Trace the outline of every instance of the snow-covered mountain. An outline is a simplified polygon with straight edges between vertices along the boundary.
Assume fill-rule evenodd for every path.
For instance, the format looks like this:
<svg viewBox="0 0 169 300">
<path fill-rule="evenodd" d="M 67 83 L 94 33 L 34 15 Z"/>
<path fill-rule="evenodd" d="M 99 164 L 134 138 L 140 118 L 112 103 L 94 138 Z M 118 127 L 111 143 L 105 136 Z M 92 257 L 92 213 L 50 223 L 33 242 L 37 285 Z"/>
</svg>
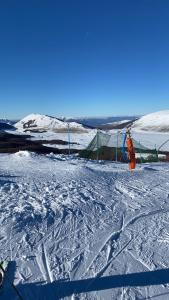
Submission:
<svg viewBox="0 0 169 300">
<path fill-rule="evenodd" d="M 86 132 L 86 128 L 84 128 L 84 126 L 76 122 L 72 122 L 68 123 L 61 120 L 54 117 L 49 116 L 45 115 L 37 114 L 30 114 L 15 124 L 15 126 L 18 130 L 23 131 L 49 131 L 60 132 L 64 132 L 68 130 L 68 124 L 69 124 L 70 129 L 76 132 Z"/>
<path fill-rule="evenodd" d="M 133 127 L 135 129 L 147 131 L 165 132 L 169 132 L 169 110 L 163 110 L 165 111 L 160 111 L 146 115 L 142 117 L 138 120 L 134 122 Z"/>
</svg>

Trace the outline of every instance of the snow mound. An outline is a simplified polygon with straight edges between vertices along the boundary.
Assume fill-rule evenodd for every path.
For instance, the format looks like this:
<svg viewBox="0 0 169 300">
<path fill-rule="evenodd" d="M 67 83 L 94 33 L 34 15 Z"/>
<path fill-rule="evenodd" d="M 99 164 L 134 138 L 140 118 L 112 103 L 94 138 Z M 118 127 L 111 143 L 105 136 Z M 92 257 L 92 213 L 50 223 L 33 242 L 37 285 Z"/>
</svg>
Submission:
<svg viewBox="0 0 169 300">
<path fill-rule="evenodd" d="M 68 130 L 68 123 L 58 119 L 57 118 L 45 115 L 37 114 L 30 114 L 15 124 L 15 126 L 18 130 L 23 131 L 52 131 L 59 132 L 59 131 L 63 132 Z M 83 131 L 87 131 L 82 125 L 75 122 L 70 122 L 69 125 L 70 129 L 73 130 L 82 132 Z"/>
<path fill-rule="evenodd" d="M 163 110 L 165 111 L 160 111 L 146 115 L 140 118 L 139 120 L 135 121 L 132 127 L 132 128 L 140 130 L 148 131 L 165 132 L 169 132 L 169 110 Z"/>
<path fill-rule="evenodd" d="M 12 155 L 16 158 L 23 158 L 21 157 L 26 158 L 31 158 L 35 156 L 37 154 L 24 150 L 26 151 L 19 151 Z"/>
</svg>

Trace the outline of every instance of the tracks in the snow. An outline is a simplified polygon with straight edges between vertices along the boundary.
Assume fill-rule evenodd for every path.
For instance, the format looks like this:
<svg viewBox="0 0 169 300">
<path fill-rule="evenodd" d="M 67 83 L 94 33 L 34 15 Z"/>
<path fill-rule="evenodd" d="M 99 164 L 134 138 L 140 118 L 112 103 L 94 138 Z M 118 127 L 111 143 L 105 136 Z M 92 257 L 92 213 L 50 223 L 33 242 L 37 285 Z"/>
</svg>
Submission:
<svg viewBox="0 0 169 300">
<path fill-rule="evenodd" d="M 43 243 L 41 246 L 41 250 L 39 247 L 38 255 L 36 259 L 36 260 L 38 264 L 39 268 L 44 276 L 45 278 L 43 279 L 47 280 L 45 281 L 49 283 L 53 282 L 53 275 L 51 269 L 50 271 L 50 266 L 48 257 L 47 253 L 46 248 Z"/>
<path fill-rule="evenodd" d="M 134 210 L 138 211 L 139 209 L 139 212 L 131 213 L 126 217 L 120 229 L 115 232 L 112 232 L 108 237 L 99 247 L 93 258 L 90 262 L 86 267 L 85 274 L 87 274 L 89 270 L 95 262 L 100 255 L 100 254 L 106 246 L 108 243 L 109 245 L 110 240 L 116 242 L 116 243 L 120 243 L 121 234 L 126 234 L 128 227 L 130 227 L 140 220 L 147 217 L 150 217 L 157 214 L 166 213 L 166 208 L 162 209 L 164 208 L 156 209 L 157 208 L 151 206 L 151 210 L 146 211 L 146 207 L 145 209 L 144 205 L 148 204 L 144 202 L 142 197 L 143 204 L 141 201 L 142 193 L 146 198 L 146 195 L 150 194 L 150 188 L 145 186 L 145 187 L 141 186 L 138 181 L 137 186 L 138 184 L 138 187 L 134 187 L 132 182 L 131 187 L 128 181 L 128 186 L 124 180 L 118 181 L 118 176 L 117 178 L 116 176 L 114 191 L 112 187 L 112 195 L 116 197 L 116 194 L 121 194 L 121 199 L 124 199 L 126 197 L 131 198 L 133 203 L 135 201 L 132 205 L 134 209 Z M 111 251 L 112 253 L 112 257 L 108 260 L 107 264 L 96 273 L 96 276 L 100 276 L 104 274 L 104 273 L 111 264 L 113 260 L 123 252 L 127 247 L 135 238 L 133 238 L 129 237 L 127 242 L 123 245 L 121 247 L 118 251 Z M 118 188 L 116 187 L 121 185 L 119 184 L 126 186 L 126 188 Z M 139 197 L 140 198 L 138 204 L 137 201 L 137 197 Z M 91 249 L 90 256 L 92 256 L 92 251 Z M 133 181 L 133 178 L 129 179 Z M 116 182 L 119 182 L 117 186 Z M 97 239 L 97 236 L 95 236 L 95 239 Z M 113 215 L 112 213 L 112 217 L 113 219 Z M 114 192 L 115 195 L 113 195 Z"/>
<path fill-rule="evenodd" d="M 20 240 L 19 249 L 14 243 L 13 237 L 11 235 L 12 249 L 13 253 L 17 254 L 17 258 L 25 256 L 25 265 L 29 262 L 31 266 L 31 275 L 33 279 L 35 269 L 38 270 L 39 277 L 49 283 L 58 279 L 67 278 L 74 280 L 87 277 L 92 277 L 97 278 L 105 275 L 109 275 L 117 262 L 127 255 L 125 251 L 131 248 L 136 258 L 134 246 L 142 243 L 139 230 L 145 229 L 147 220 L 148 220 L 156 225 L 157 221 L 156 214 L 161 217 L 169 212 L 167 186 L 158 184 L 152 186 L 144 180 L 144 183 L 140 174 L 120 173 L 117 174 L 113 172 L 109 174 L 96 170 L 101 168 L 97 165 L 95 171 L 81 168 L 76 180 L 68 178 L 62 182 L 57 181 L 49 182 L 42 182 L 38 179 L 18 185 L 5 186 L 4 195 L 16 196 L 15 205 L 19 199 L 17 208 L 14 213 L 18 227 L 26 237 L 23 242 Z M 35 258 L 31 264 L 28 254 L 31 250 Z M 23 275 L 23 279 L 30 278 L 25 275 L 26 271 L 24 269 L 19 273 Z M 164 196 L 161 202 L 159 203 L 160 194 Z M 18 233 L 18 239 L 22 237 Z M 17 195 L 19 190 L 19 198 Z M 10 214 L 12 209 L 10 206 Z"/>
<path fill-rule="evenodd" d="M 104 253 L 105 250 L 110 243 L 116 244 L 116 249 L 111 249 L 111 254 L 107 261 L 95 274 L 96 277 L 99 277 L 103 275 L 111 265 L 114 260 L 127 249 L 127 248 L 136 238 L 137 234 L 132 236 L 128 233 L 127 229 L 132 226 L 138 221 L 145 218 L 153 216 L 157 214 L 166 213 L 168 210 L 162 208 L 156 209 L 153 207 L 147 211 L 146 208 L 139 209 L 139 212 L 134 214 L 130 213 L 124 218 L 122 213 L 121 219 L 121 223 L 120 227 L 117 231 L 113 231 L 107 228 L 108 235 L 103 231 L 104 238 L 101 242 L 97 242 L 98 237 L 97 235 L 97 231 L 90 227 L 88 221 L 91 214 L 87 215 L 86 212 L 82 210 L 85 205 L 90 205 L 93 201 L 93 204 L 100 205 L 100 211 L 102 211 L 104 217 L 104 211 L 108 209 L 110 215 L 112 211 L 112 219 L 116 213 L 116 208 L 114 211 L 110 209 L 110 205 L 103 198 L 98 200 L 92 200 L 99 196 L 99 193 L 92 192 L 90 198 L 88 186 L 85 192 L 85 183 L 80 187 L 76 188 L 77 185 L 74 183 L 73 190 L 82 197 L 82 202 L 81 213 L 83 213 L 86 219 L 85 226 L 89 235 L 93 236 L 93 248 L 91 247 L 86 251 L 85 247 L 89 241 L 87 236 L 85 242 L 84 240 L 84 245 L 75 253 L 72 255 L 72 259 L 76 260 L 78 258 L 74 268 L 73 274 L 71 271 L 71 279 L 75 279 L 80 277 L 84 277 L 91 273 L 89 272 L 95 264 L 99 256 L 103 256 L 102 252 Z M 60 236 L 61 232 L 59 231 L 61 220 L 60 223 L 54 224 L 50 227 L 48 231 L 42 239 L 38 243 L 39 245 L 46 242 L 52 233 L 54 231 L 58 232 L 57 239 L 56 243 L 60 241 L 60 237 L 63 241 L 66 238 L 76 238 L 80 229 L 69 234 Z M 127 195 L 133 199 L 133 201 L 137 201 L 136 195 L 140 196 L 141 192 L 141 188 L 134 188 L 132 193 L 128 193 L 126 189 L 120 191 L 123 197 Z M 74 214 L 75 206 L 66 212 L 67 218 L 70 214 Z M 121 235 L 123 235 L 123 238 L 126 233 L 128 237 L 126 243 L 122 243 L 121 239 Z M 112 186 L 112 196 L 116 196 L 116 192 L 117 184 L 114 190 L 114 186 Z M 145 195 L 149 193 L 149 188 L 144 188 Z M 136 203 L 135 208 L 138 212 L 138 207 Z M 78 201 L 75 205 L 78 207 Z M 100 223 L 103 222 L 100 218 Z M 130 187 L 130 191 L 133 189 Z M 119 191 L 117 188 L 117 194 Z M 85 258 L 87 254 L 88 258 Z M 93 190 L 90 188 L 91 192 Z"/>
</svg>

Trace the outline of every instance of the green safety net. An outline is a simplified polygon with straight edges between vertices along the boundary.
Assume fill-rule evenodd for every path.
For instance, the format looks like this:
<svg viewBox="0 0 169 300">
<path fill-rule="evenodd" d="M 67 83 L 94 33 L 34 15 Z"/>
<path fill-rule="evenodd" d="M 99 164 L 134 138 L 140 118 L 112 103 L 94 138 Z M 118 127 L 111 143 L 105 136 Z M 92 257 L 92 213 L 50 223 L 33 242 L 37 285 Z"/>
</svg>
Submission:
<svg viewBox="0 0 169 300">
<path fill-rule="evenodd" d="M 80 156 L 83 157 L 92 159 L 107 160 L 113 160 L 124 161 L 123 157 L 122 156 L 122 150 L 124 139 L 124 133 L 116 133 L 112 134 L 101 132 L 103 131 L 98 131 L 97 133 L 85 150 L 81 150 Z M 146 147 L 136 140 L 132 138 L 137 158 L 137 160 L 141 162 L 150 161 L 156 161 L 158 160 L 157 153 L 156 149 L 150 149 Z M 125 150 L 127 151 L 127 147 Z"/>
</svg>

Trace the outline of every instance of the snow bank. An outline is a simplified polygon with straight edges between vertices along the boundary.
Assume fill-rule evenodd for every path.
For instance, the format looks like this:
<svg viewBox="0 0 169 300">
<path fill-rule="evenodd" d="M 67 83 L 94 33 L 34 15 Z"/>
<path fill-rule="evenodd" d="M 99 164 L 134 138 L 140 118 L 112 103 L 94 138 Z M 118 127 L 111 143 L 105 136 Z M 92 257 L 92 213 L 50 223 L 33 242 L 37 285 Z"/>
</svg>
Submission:
<svg viewBox="0 0 169 300">
<path fill-rule="evenodd" d="M 36 154 L 32 152 L 26 151 L 19 151 L 11 155 L 15 158 L 30 158 L 35 156 Z"/>
</svg>

